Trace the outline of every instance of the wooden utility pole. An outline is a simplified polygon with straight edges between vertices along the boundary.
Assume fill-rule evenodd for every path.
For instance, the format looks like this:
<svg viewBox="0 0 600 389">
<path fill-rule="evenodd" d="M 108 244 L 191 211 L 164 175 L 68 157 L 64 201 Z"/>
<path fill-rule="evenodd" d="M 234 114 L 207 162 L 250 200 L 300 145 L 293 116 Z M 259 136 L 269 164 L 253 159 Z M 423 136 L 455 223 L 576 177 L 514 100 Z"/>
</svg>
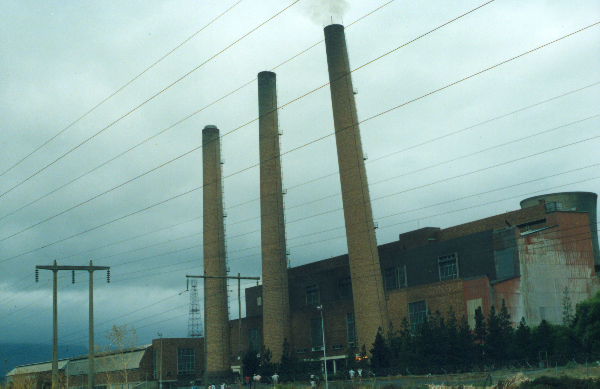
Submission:
<svg viewBox="0 0 600 389">
<path fill-rule="evenodd" d="M 94 389 L 94 344 L 93 299 L 93 272 L 96 270 L 107 270 L 107 282 L 110 282 L 110 268 L 106 266 L 94 266 L 91 260 L 89 266 L 58 266 L 56 260 L 52 266 L 44 266 L 40 265 L 36 266 L 35 281 L 39 282 L 39 269 L 48 270 L 53 270 L 53 338 L 52 361 L 52 389 L 58 389 L 58 346 L 57 311 L 57 275 L 58 271 L 67 270 L 72 271 L 72 282 L 75 283 L 75 271 L 88 271 L 90 276 L 89 281 L 89 335 L 88 374 L 88 388 Z"/>
<path fill-rule="evenodd" d="M 240 273 L 238 273 L 238 276 L 204 276 L 186 275 L 187 278 L 204 278 L 202 279 L 210 278 L 233 279 L 238 279 L 238 308 L 239 312 L 238 329 L 238 355 L 240 363 L 240 378 L 242 378 L 242 353 L 241 330 L 241 280 L 244 279 L 260 281 L 260 277 L 241 277 Z M 204 377 L 204 381 L 205 386 L 208 384 L 207 352 L 206 354 L 207 346 L 207 332 L 205 331 L 204 351 L 205 369 Z M 206 313 L 204 316 L 204 320 L 206 320 Z M 204 297 L 205 301 L 207 297 L 206 294 Z M 204 328 L 206 328 L 206 324 L 205 322 Z"/>
</svg>

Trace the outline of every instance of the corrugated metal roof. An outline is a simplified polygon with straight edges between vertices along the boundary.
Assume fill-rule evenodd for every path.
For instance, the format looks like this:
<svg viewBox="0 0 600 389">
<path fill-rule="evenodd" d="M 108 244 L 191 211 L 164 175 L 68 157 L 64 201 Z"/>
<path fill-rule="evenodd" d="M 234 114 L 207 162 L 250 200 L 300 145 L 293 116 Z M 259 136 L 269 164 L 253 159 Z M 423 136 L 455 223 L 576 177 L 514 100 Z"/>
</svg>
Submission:
<svg viewBox="0 0 600 389">
<path fill-rule="evenodd" d="M 137 348 L 133 351 L 117 352 L 112 352 L 96 356 L 94 359 L 95 365 L 95 372 L 98 373 L 116 371 L 139 369 L 141 360 L 148 346 L 143 347 L 145 348 Z M 88 361 L 87 357 L 83 359 L 72 360 L 69 364 L 69 375 L 88 375 Z"/>
<path fill-rule="evenodd" d="M 49 362 L 44 362 L 26 365 L 18 366 L 12 369 L 6 376 L 11 376 L 23 374 L 31 374 L 36 373 L 47 372 L 52 371 L 52 361 L 47 361 Z M 68 359 L 58 360 L 58 370 L 64 370 L 69 360 Z"/>
</svg>

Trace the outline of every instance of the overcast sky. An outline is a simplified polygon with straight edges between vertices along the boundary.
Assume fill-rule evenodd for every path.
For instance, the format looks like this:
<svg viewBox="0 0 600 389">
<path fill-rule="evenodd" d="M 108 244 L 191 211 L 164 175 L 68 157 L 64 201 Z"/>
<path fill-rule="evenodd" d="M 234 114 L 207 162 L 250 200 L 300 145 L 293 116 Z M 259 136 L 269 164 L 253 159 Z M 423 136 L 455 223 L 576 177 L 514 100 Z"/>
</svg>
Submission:
<svg viewBox="0 0 600 389">
<path fill-rule="evenodd" d="M 378 244 L 393 242 L 400 233 L 427 226 L 444 228 L 516 209 L 523 198 L 548 192 L 585 191 L 600 193 L 600 118 L 600 24 L 548 44 L 600 21 L 600 1 L 565 2 L 497 0 L 484 6 L 485 0 L 460 2 L 403 0 L 329 1 L 304 0 L 160 1 L 44 2 L 1 0 L 0 5 L 0 342 L 51 341 L 52 297 L 50 271 L 41 271 L 39 284 L 34 282 L 35 265 L 86 265 L 111 266 L 111 283 L 107 285 L 104 272 L 95 273 L 96 338 L 100 344 L 111 325 L 132 324 L 138 330 L 139 344 L 149 343 L 159 331 L 166 337 L 186 337 L 189 302 L 185 274 L 202 274 L 202 197 L 201 130 L 210 123 L 221 129 L 227 232 L 228 265 L 233 275 L 260 276 L 257 72 L 276 69 L 281 137 L 288 245 L 292 267 L 347 253 L 335 144 L 332 112 L 322 28 L 332 22 L 344 24 L 353 78 L 373 208 Z M 65 271 L 59 278 L 59 334 L 61 344 L 87 344 L 87 273 L 77 273 L 74 286 Z M 231 318 L 237 318 L 237 282 L 231 282 Z M 442 27 L 446 23 L 482 5 L 482 7 Z M 506 63 L 501 63 L 545 45 L 550 44 Z"/>
</svg>

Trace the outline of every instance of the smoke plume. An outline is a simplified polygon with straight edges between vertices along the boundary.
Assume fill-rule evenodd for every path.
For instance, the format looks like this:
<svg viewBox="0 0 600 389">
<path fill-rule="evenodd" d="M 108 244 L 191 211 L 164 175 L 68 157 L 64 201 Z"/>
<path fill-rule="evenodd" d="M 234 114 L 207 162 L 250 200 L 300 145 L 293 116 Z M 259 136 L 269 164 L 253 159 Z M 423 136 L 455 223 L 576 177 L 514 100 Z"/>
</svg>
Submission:
<svg viewBox="0 0 600 389">
<path fill-rule="evenodd" d="M 345 0 L 308 0 L 301 2 L 302 11 L 308 16 L 311 21 L 320 26 L 323 25 L 327 25 L 331 23 L 342 23 L 345 12 L 349 9 L 349 3 Z"/>
</svg>

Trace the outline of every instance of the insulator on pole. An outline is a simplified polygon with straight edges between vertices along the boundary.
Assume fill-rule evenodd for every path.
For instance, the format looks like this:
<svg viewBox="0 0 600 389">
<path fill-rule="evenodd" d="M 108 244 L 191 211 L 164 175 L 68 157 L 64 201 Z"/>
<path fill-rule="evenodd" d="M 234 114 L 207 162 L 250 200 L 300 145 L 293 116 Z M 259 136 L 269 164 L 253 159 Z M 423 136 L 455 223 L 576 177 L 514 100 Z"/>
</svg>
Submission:
<svg viewBox="0 0 600 389">
<path fill-rule="evenodd" d="M 107 269 L 107 283 L 110 283 L 110 269 Z"/>
<path fill-rule="evenodd" d="M 39 281 L 39 269 L 35 269 L 35 282 L 38 283 Z"/>
<path fill-rule="evenodd" d="M 189 278 L 186 278 L 186 291 L 189 291 Z"/>
<path fill-rule="evenodd" d="M 76 283 L 75 282 L 75 270 L 72 270 L 72 284 Z"/>
</svg>

